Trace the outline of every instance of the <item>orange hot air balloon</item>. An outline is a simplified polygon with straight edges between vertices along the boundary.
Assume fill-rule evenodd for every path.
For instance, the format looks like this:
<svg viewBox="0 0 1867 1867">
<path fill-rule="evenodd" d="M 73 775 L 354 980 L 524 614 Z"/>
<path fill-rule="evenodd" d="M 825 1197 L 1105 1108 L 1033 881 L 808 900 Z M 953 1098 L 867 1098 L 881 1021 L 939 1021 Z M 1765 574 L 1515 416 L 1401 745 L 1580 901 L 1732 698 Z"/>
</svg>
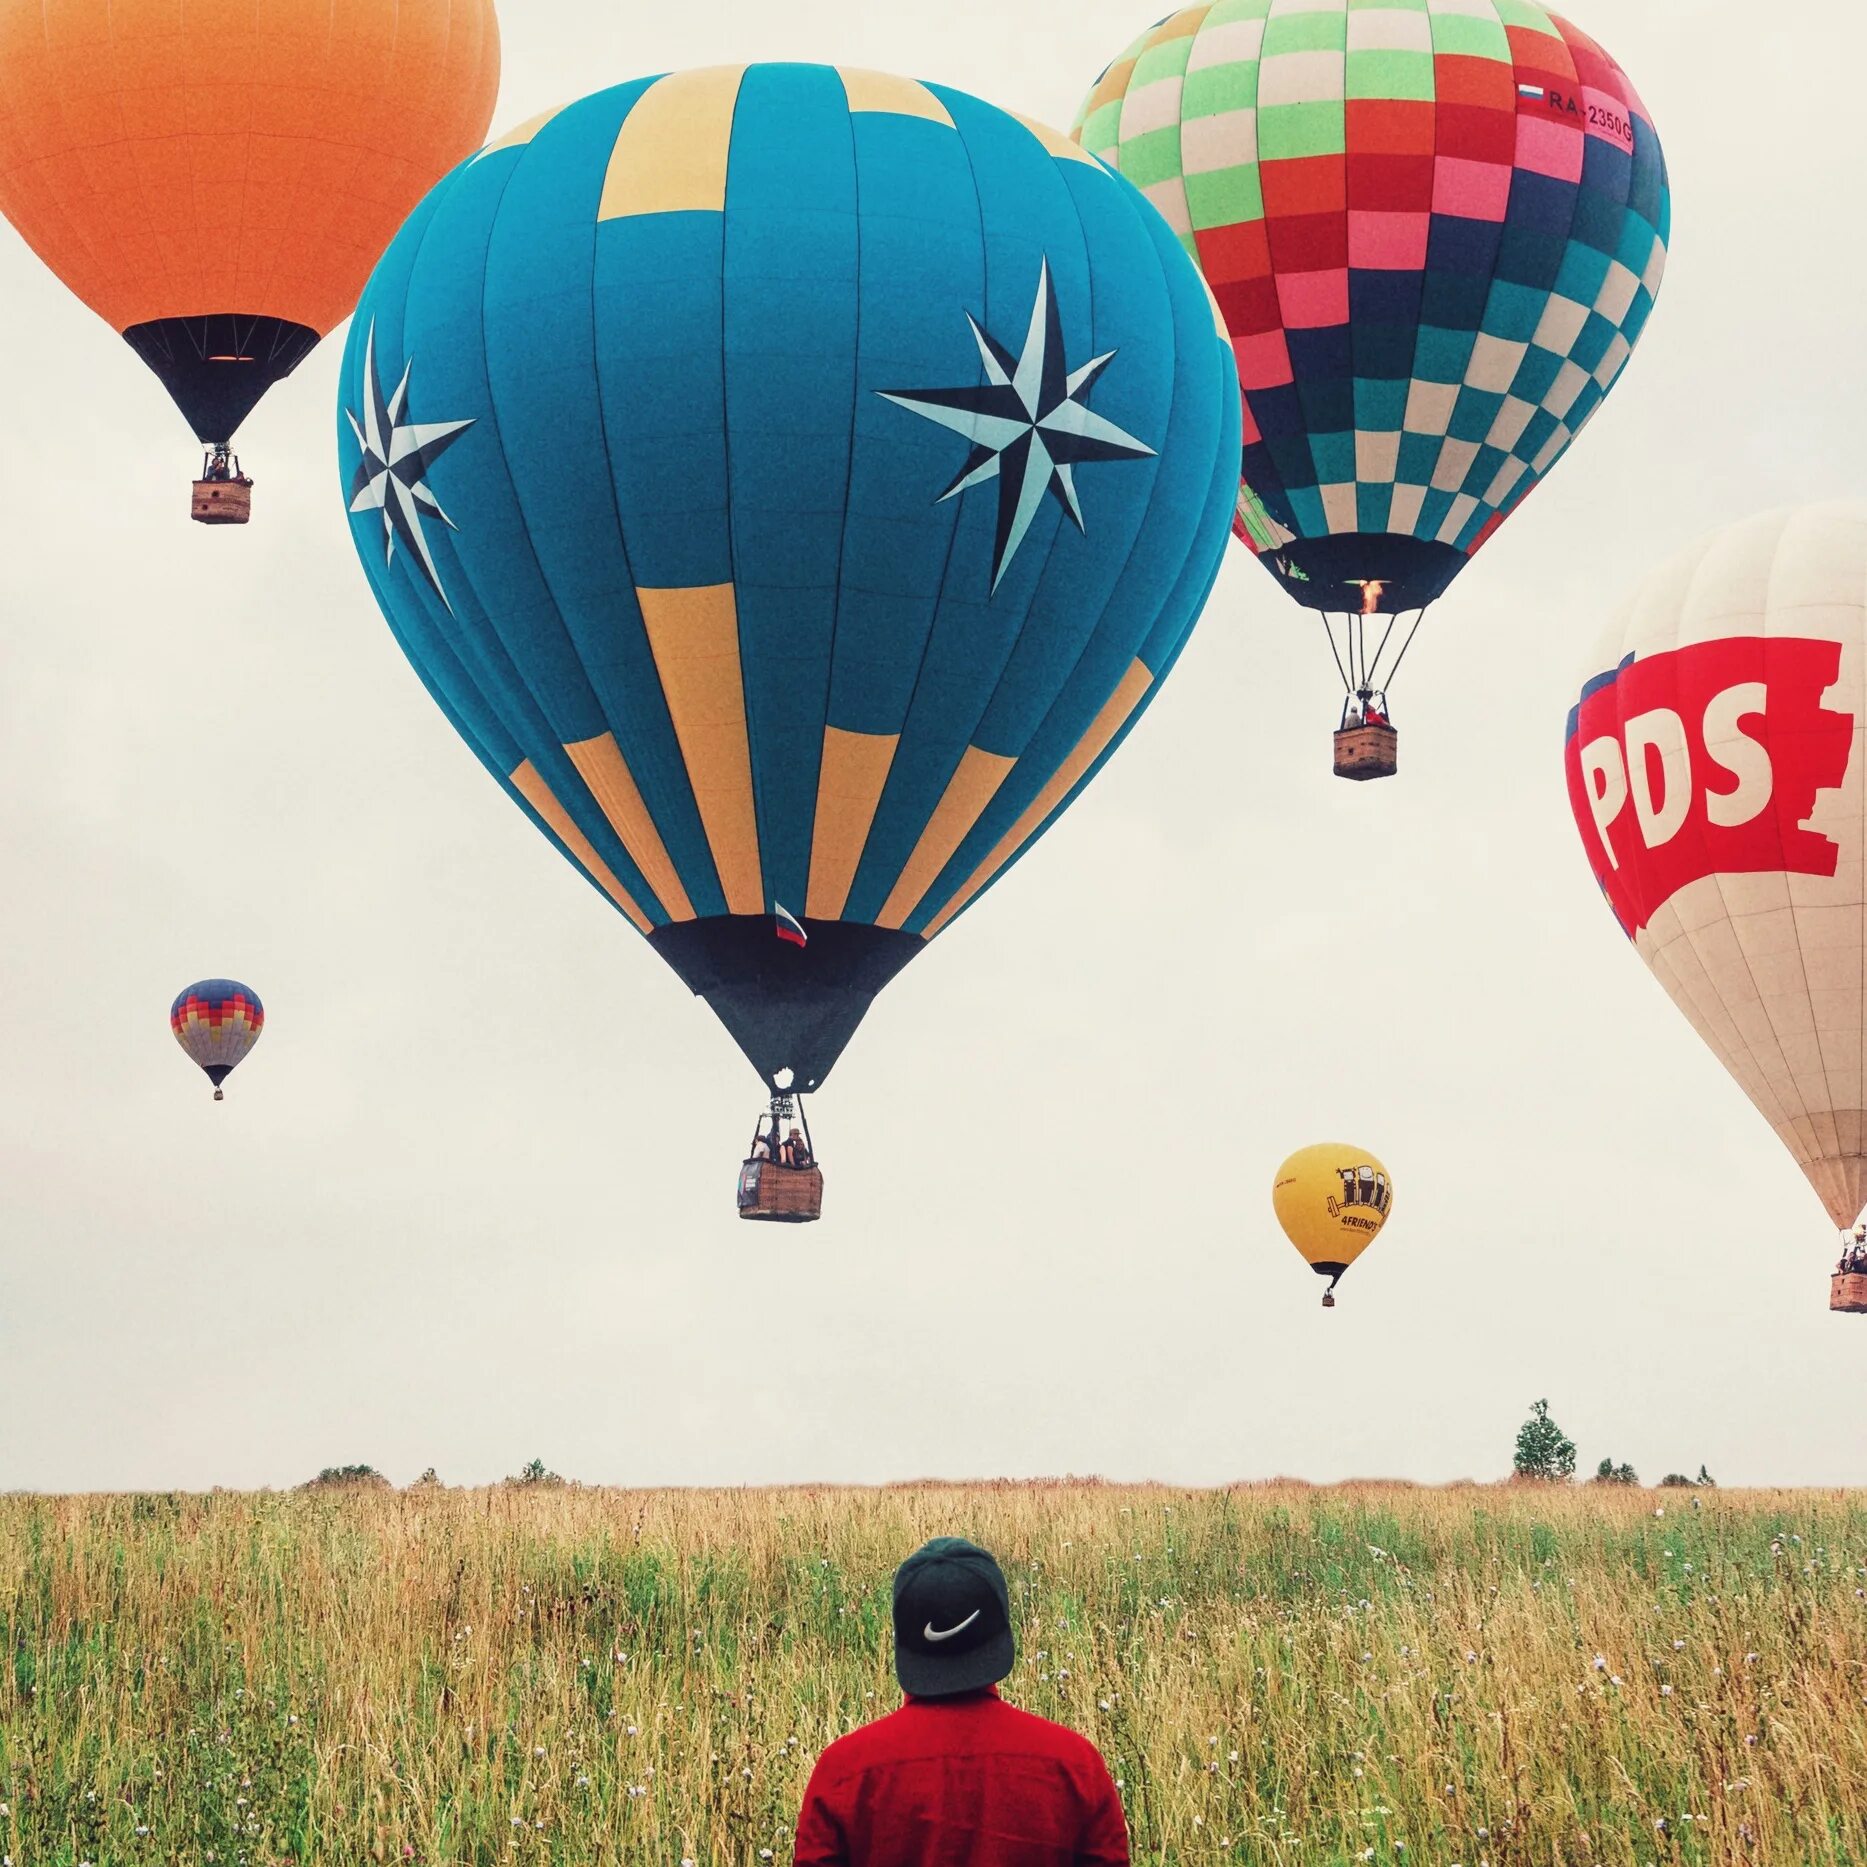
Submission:
<svg viewBox="0 0 1867 1867">
<path fill-rule="evenodd" d="M 252 406 L 350 312 L 375 262 L 428 187 L 483 142 L 499 85 L 499 34 L 492 0 L 0 0 L 0 209 L 53 272 L 132 344 L 213 454 L 196 489 L 194 516 L 208 522 L 243 521 L 251 496 L 227 445 Z"/>
</svg>

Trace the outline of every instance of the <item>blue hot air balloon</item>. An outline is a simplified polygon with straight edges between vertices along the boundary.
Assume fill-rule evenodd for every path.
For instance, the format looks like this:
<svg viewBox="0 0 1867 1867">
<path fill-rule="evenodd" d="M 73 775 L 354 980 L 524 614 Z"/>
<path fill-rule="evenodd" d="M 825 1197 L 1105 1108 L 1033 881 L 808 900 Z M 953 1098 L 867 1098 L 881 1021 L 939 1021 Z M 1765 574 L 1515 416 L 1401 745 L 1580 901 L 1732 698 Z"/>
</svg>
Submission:
<svg viewBox="0 0 1867 1867">
<path fill-rule="evenodd" d="M 831 67 L 759 64 L 622 83 L 525 127 L 454 171 L 410 218 L 363 293 L 340 379 L 341 468 L 355 545 L 385 616 L 429 692 L 501 786 L 715 1010 L 768 1085 L 804 1091 L 823 1081 L 876 992 L 1025 851 L 1121 741 L 1168 673 L 1214 581 L 1228 534 L 1242 435 L 1234 362 L 1211 300 L 1178 240 L 1133 186 L 1063 137 L 946 87 Z"/>
</svg>

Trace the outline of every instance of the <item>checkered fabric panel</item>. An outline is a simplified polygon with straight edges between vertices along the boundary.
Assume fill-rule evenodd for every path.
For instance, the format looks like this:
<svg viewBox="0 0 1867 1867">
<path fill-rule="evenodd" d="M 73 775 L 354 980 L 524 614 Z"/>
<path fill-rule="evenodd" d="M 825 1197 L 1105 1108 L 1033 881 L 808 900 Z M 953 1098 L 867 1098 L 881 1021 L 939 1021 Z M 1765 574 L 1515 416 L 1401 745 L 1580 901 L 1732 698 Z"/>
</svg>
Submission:
<svg viewBox="0 0 1867 1867">
<path fill-rule="evenodd" d="M 1593 39 L 1532 0 L 1220 0 L 1180 11 L 1135 41 L 1095 86 L 1076 125 L 1078 140 L 1141 185 L 1200 261 L 1232 337 L 1246 398 L 1244 484 L 1237 530 L 1288 583 L 1303 540 L 1367 538 L 1365 554 L 1344 542 L 1329 559 L 1335 568 L 1376 578 L 1396 535 L 1454 553 L 1439 588 L 1555 463 L 1611 390 L 1647 323 L 1664 269 L 1670 203 L 1663 155 L 1649 115 L 1627 77 Z"/>
</svg>

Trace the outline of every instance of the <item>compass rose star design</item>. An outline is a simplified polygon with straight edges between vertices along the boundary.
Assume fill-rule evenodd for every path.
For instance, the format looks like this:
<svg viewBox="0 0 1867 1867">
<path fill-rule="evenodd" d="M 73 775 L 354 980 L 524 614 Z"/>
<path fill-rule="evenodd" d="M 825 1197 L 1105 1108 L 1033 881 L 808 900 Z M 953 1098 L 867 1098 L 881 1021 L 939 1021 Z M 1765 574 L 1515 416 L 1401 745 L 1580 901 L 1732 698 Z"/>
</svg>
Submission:
<svg viewBox="0 0 1867 1867">
<path fill-rule="evenodd" d="M 1059 315 L 1046 258 L 1042 265 L 1023 352 L 1015 357 L 966 313 L 988 380 L 979 387 L 879 392 L 885 399 L 968 438 L 973 447 L 959 473 L 939 497 L 942 501 L 996 477 L 1000 484 L 992 584 L 994 592 L 1027 533 L 1046 492 L 1054 495 L 1080 531 L 1085 528 L 1072 471 L 1082 463 L 1151 457 L 1155 451 L 1087 407 L 1083 398 L 1117 352 L 1112 350 L 1068 371 Z"/>
<path fill-rule="evenodd" d="M 348 409 L 344 410 L 363 453 L 351 486 L 351 513 L 379 510 L 384 514 L 385 564 L 393 564 L 398 540 L 412 556 L 444 605 L 451 611 L 421 523 L 426 516 L 457 530 L 425 482 L 426 473 L 474 420 L 419 424 L 405 421 L 412 358 L 392 396 L 385 400 L 376 365 L 373 322 L 366 340 L 365 370 L 369 395 L 362 422 Z"/>
</svg>

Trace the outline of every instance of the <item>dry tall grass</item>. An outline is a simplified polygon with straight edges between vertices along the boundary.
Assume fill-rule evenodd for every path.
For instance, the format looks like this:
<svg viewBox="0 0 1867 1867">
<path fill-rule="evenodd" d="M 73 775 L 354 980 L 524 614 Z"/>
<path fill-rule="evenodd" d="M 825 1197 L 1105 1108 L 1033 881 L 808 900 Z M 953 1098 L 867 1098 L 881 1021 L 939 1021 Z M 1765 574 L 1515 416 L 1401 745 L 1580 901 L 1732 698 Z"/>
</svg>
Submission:
<svg viewBox="0 0 1867 1867">
<path fill-rule="evenodd" d="M 1008 1695 L 1091 1735 L 1121 1779 L 1139 1860 L 1527 1867 L 1531 1863 L 1859 1863 L 1867 1860 L 1867 1504 L 1861 1495 L 1258 1487 L 1215 1493 L 1069 1485 L 672 1494 L 568 1490 L 0 1500 L 0 1851 L 17 1867 L 356 1867 L 356 1863 L 781 1863 L 810 1761 L 832 1736 L 894 1704 L 886 1603 L 893 1564 L 927 1535 L 959 1530 L 997 1550 L 1011 1578 L 1022 1652 Z"/>
</svg>

